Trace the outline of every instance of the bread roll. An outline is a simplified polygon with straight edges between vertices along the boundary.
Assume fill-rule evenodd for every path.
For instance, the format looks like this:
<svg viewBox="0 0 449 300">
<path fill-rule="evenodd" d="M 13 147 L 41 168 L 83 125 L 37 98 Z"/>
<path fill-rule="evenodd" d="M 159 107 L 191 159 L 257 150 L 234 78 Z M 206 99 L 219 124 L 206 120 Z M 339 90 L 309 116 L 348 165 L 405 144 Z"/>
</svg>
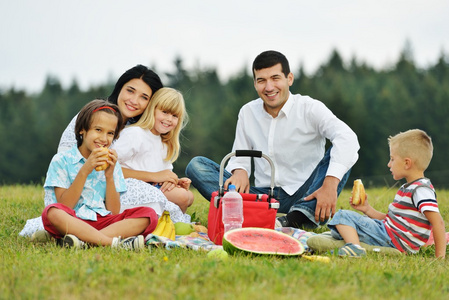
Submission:
<svg viewBox="0 0 449 300">
<path fill-rule="evenodd" d="M 353 205 L 357 205 L 364 204 L 366 197 L 364 186 L 361 179 L 356 179 L 354 181 L 352 193 L 352 203 Z"/>
<path fill-rule="evenodd" d="M 104 164 L 101 165 L 96 167 L 95 170 L 97 171 L 101 171 L 105 170 L 108 166 L 107 160 L 106 162 L 105 160 Z M 102 147 L 102 149 L 106 150 L 106 155 L 105 153 L 102 157 L 106 158 L 107 159 L 108 159 L 109 153 L 109 152 L 108 148 Z"/>
</svg>

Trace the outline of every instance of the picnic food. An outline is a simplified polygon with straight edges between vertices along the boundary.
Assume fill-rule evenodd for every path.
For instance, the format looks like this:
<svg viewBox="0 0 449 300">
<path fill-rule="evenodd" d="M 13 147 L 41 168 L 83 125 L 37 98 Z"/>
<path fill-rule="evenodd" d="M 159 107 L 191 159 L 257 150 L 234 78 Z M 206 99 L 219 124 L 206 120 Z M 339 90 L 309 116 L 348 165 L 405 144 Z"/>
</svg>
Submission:
<svg viewBox="0 0 449 300">
<path fill-rule="evenodd" d="M 365 190 L 362 182 L 361 179 L 356 179 L 354 181 L 352 193 L 352 204 L 355 205 L 364 204 L 366 196 Z"/>
<path fill-rule="evenodd" d="M 268 255 L 291 256 L 301 255 L 304 251 L 304 247 L 299 240 L 281 232 L 272 229 L 248 227 L 246 228 L 241 228 L 232 230 L 225 233 L 223 237 L 223 249 L 230 254 L 239 253 L 249 254 Z"/>
<path fill-rule="evenodd" d="M 168 238 L 172 240 L 175 240 L 176 236 L 175 230 L 175 226 L 173 222 L 170 217 L 170 215 L 168 211 L 164 211 L 162 215 L 159 219 L 157 225 L 155 229 L 152 233 L 153 235 L 160 236 Z"/>
<path fill-rule="evenodd" d="M 302 255 L 301 257 L 305 259 L 310 261 L 314 261 L 326 263 L 330 263 L 330 258 L 326 256 L 314 255 Z"/>
<path fill-rule="evenodd" d="M 193 232 L 195 232 L 195 230 L 192 224 L 190 223 L 178 222 L 174 224 L 175 227 L 175 231 L 176 235 L 188 235 Z"/>
<path fill-rule="evenodd" d="M 207 233 L 207 228 L 205 226 L 198 224 L 194 224 L 193 226 L 196 232 Z"/>
<path fill-rule="evenodd" d="M 217 248 L 208 252 L 207 257 L 208 259 L 219 260 L 224 260 L 224 261 L 228 259 L 228 253 L 222 249 L 221 248 Z"/>
<path fill-rule="evenodd" d="M 95 169 L 96 171 L 100 171 L 105 170 L 108 166 L 107 160 L 106 162 L 105 160 L 104 164 L 101 165 L 96 167 Z M 106 150 L 106 152 L 102 157 L 108 158 L 109 152 L 108 148 L 105 147 L 101 147 L 101 148 Z"/>
</svg>

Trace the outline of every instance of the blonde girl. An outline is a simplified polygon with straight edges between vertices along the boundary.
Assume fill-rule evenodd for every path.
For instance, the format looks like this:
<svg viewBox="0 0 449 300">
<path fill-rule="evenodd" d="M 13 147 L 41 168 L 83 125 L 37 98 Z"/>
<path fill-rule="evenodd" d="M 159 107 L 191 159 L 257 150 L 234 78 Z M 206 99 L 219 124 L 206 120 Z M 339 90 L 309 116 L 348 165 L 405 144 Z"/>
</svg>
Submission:
<svg viewBox="0 0 449 300">
<path fill-rule="evenodd" d="M 123 167 L 130 169 L 133 178 L 139 179 L 152 184 L 160 188 L 168 200 L 179 206 L 184 213 L 194 200 L 193 194 L 189 189 L 191 181 L 187 178 L 180 178 L 172 171 L 173 167 L 172 163 L 178 158 L 180 151 L 180 145 L 179 138 L 181 131 L 186 125 L 188 117 L 185 107 L 184 98 L 180 92 L 171 88 L 162 88 L 153 95 L 152 99 L 144 112 L 138 122 L 125 128 L 120 138 L 114 143 L 113 148 L 118 152 L 119 160 Z"/>
</svg>

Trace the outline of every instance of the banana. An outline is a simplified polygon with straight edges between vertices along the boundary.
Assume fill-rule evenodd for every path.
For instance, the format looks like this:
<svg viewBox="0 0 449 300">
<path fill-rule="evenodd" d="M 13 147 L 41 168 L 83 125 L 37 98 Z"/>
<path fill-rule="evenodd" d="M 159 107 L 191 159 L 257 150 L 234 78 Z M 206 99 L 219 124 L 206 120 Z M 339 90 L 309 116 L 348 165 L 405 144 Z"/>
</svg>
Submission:
<svg viewBox="0 0 449 300">
<path fill-rule="evenodd" d="M 326 263 L 330 263 L 330 258 L 326 256 L 314 255 L 304 255 L 301 257 L 311 261 L 316 261 Z"/>
<path fill-rule="evenodd" d="M 158 236 L 162 236 L 168 238 L 172 240 L 175 240 L 176 235 L 175 234 L 175 227 L 173 222 L 170 217 L 170 215 L 168 211 L 164 211 L 161 217 L 159 218 L 158 223 L 155 230 L 154 230 L 152 234 Z"/>
<path fill-rule="evenodd" d="M 176 235 L 175 234 L 175 228 L 174 224 L 171 219 L 168 211 L 164 211 L 164 215 L 166 224 L 166 226 L 162 235 L 172 240 L 175 240 Z"/>
<path fill-rule="evenodd" d="M 170 223 L 169 222 L 171 229 L 171 233 L 170 238 L 171 240 L 175 240 L 176 239 L 176 235 L 175 228 L 174 224 L 170 217 L 170 215 L 168 215 L 168 219 Z"/>
<path fill-rule="evenodd" d="M 164 215 L 162 215 L 159 219 L 157 225 L 155 229 L 152 233 L 152 234 L 157 236 L 161 236 L 164 231 L 167 224 Z"/>
</svg>

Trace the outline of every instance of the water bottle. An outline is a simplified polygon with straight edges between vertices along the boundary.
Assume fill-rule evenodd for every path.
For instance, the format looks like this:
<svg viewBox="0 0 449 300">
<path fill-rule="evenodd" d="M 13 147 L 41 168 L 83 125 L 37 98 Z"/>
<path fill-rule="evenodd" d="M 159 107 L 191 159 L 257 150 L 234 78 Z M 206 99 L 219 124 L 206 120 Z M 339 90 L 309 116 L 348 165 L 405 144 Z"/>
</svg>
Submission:
<svg viewBox="0 0 449 300">
<path fill-rule="evenodd" d="M 238 228 L 242 228 L 243 218 L 243 202 L 242 197 L 235 189 L 235 185 L 231 184 L 227 193 L 223 196 L 222 201 L 222 205 L 223 211 L 222 218 L 224 226 L 224 232 L 234 229 Z"/>
</svg>

